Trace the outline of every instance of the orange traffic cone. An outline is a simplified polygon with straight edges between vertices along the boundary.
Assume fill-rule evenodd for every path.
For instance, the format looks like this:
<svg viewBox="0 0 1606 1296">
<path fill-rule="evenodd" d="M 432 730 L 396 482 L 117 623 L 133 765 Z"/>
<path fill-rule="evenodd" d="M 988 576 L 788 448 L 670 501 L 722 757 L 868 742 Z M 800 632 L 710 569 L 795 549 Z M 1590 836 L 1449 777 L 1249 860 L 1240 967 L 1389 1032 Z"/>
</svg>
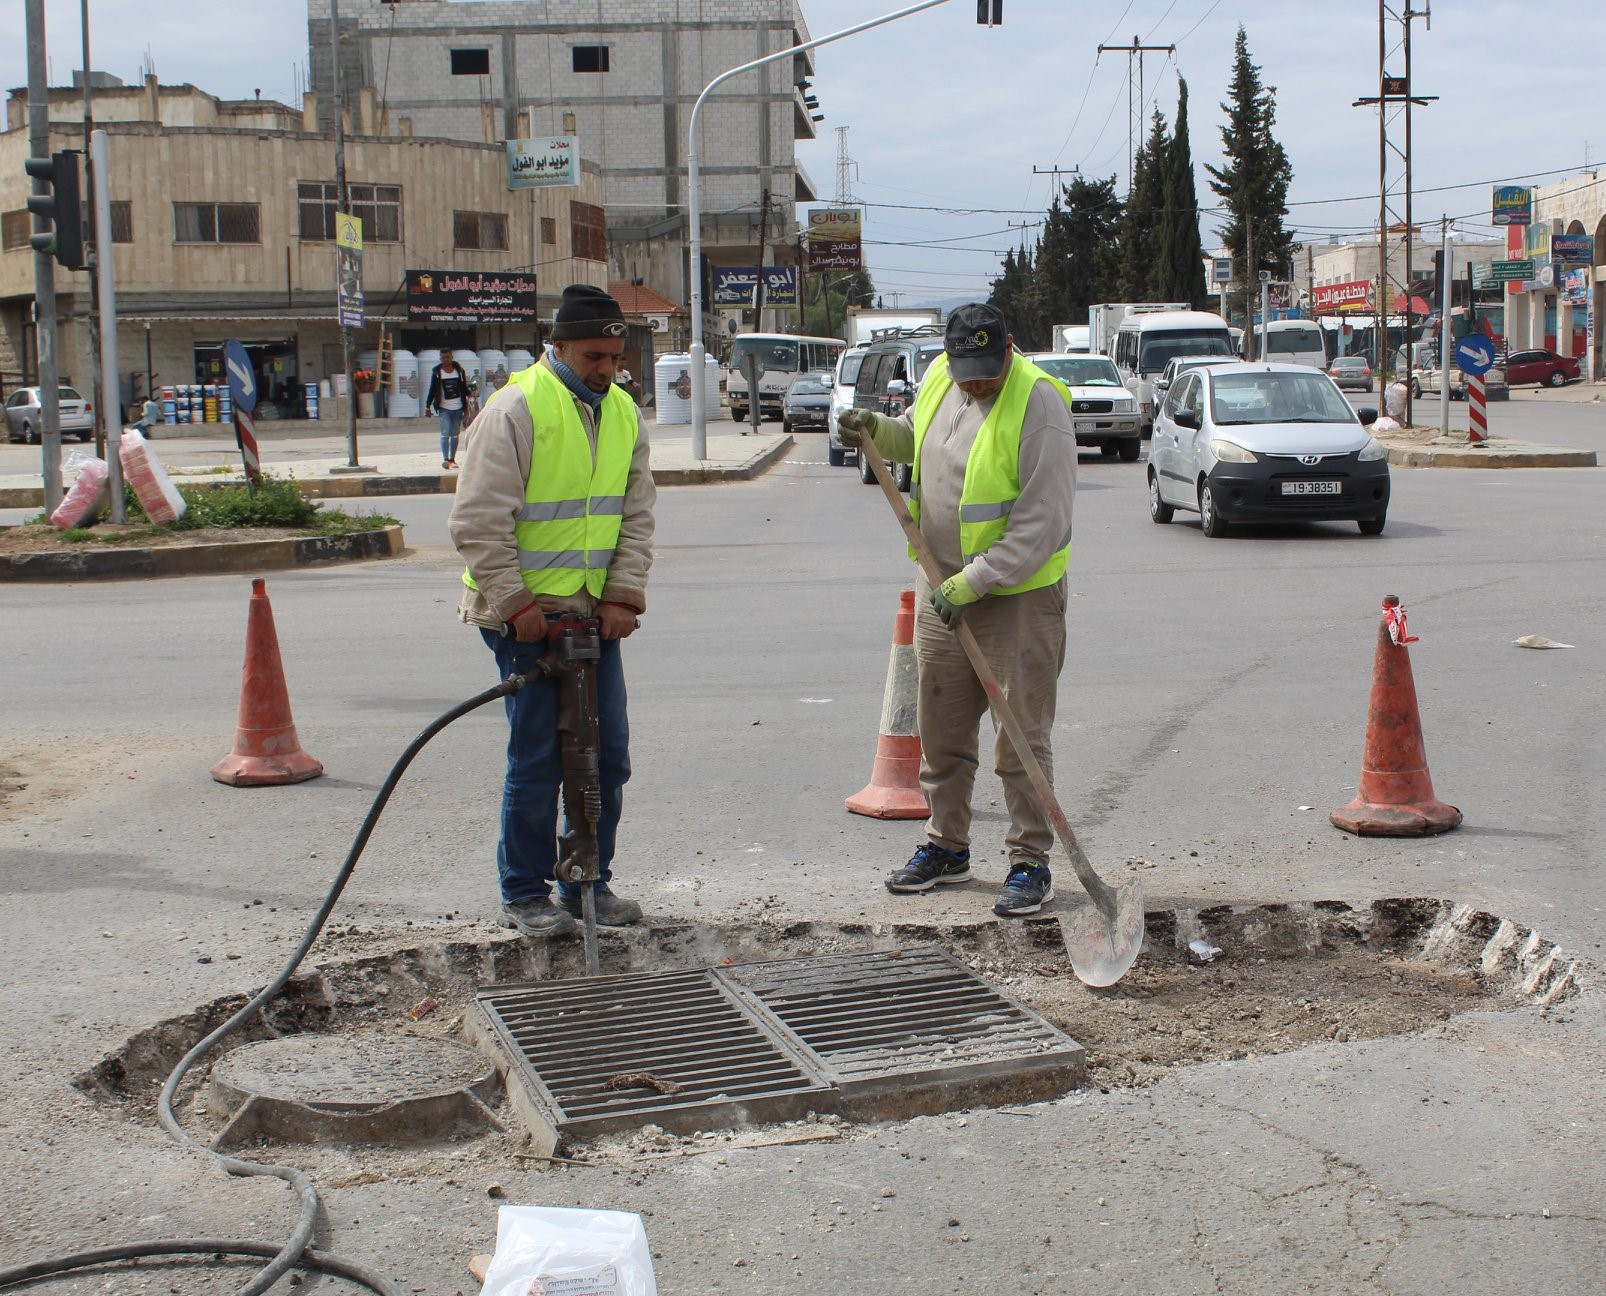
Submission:
<svg viewBox="0 0 1606 1296">
<path fill-rule="evenodd" d="M 917 688 L 916 665 L 913 643 L 914 615 L 914 590 L 902 590 L 895 624 L 876 753 L 869 785 L 845 801 L 846 808 L 853 813 L 885 819 L 925 818 L 930 811 L 919 783 L 921 744 L 916 730 Z"/>
<path fill-rule="evenodd" d="M 1383 598 L 1383 616 L 1378 633 L 1362 771 L 1355 800 L 1331 812 L 1330 821 L 1340 829 L 1360 835 L 1421 836 L 1451 831 L 1462 823 L 1461 811 L 1436 799 L 1426 758 L 1407 644 L 1416 640 L 1406 632 L 1406 613 L 1395 595 Z"/>
<path fill-rule="evenodd" d="M 265 591 L 265 580 L 254 579 L 249 603 L 246 649 L 234 750 L 211 768 L 213 779 L 234 786 L 279 785 L 307 780 L 323 774 L 323 765 L 301 749 L 291 713 L 271 607 Z"/>
</svg>

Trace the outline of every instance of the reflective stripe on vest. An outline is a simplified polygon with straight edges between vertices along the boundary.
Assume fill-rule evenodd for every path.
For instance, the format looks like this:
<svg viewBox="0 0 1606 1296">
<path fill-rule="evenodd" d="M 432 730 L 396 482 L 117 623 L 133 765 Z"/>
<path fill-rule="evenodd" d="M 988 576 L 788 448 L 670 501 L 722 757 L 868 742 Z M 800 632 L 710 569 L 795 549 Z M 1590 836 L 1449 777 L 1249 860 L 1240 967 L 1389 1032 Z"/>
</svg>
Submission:
<svg viewBox="0 0 1606 1296">
<path fill-rule="evenodd" d="M 640 427 L 635 405 L 623 389 L 611 384 L 600 411 L 595 457 L 573 396 L 555 372 L 537 363 L 512 376 L 524 395 L 534 429 L 530 471 L 513 531 L 523 583 L 533 595 L 568 596 L 585 589 L 594 599 L 602 594 L 620 534 L 628 476 Z M 478 588 L 466 568 L 462 580 L 472 588 Z"/>
<path fill-rule="evenodd" d="M 958 519 L 962 560 L 967 563 L 1002 538 L 1020 490 L 1019 453 L 1022 427 L 1030 394 L 1038 381 L 1050 382 L 1070 407 L 1071 397 L 1064 385 L 1017 353 L 1012 358 L 1009 375 L 977 433 L 966 464 Z M 909 503 L 910 512 L 918 525 L 920 513 L 919 469 L 923 439 L 942 401 L 953 384 L 946 356 L 940 356 L 927 368 L 911 418 L 915 443 Z M 991 591 L 995 594 L 1015 594 L 1055 583 L 1066 572 L 1071 540 L 1068 532 L 1046 562 L 1023 582 Z"/>
</svg>

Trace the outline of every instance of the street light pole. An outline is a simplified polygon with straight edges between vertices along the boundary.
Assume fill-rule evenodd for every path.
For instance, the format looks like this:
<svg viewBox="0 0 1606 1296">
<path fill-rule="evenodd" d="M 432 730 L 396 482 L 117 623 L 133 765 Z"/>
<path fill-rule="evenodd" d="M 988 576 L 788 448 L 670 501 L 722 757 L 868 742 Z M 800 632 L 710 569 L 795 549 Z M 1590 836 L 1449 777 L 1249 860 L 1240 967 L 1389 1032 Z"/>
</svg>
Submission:
<svg viewBox="0 0 1606 1296">
<path fill-rule="evenodd" d="M 703 340 L 702 282 L 701 275 L 701 208 L 699 184 L 698 116 L 708 96 L 719 84 L 732 77 L 793 55 L 902 18 L 947 2 L 943 0 L 921 0 L 921 2 L 814 40 L 781 50 L 726 71 L 709 82 L 696 101 L 689 118 L 689 136 L 687 156 L 688 206 L 690 229 L 690 270 L 692 417 L 692 457 L 697 460 L 706 459 L 706 350 Z"/>
</svg>

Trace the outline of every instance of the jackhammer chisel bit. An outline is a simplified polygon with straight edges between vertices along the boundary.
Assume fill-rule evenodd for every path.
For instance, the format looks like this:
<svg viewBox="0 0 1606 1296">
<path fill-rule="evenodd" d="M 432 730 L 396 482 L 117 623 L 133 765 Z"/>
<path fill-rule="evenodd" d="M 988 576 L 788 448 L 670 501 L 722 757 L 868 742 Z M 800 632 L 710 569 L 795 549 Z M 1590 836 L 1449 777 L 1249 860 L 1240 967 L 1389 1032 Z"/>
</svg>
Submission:
<svg viewBox="0 0 1606 1296">
<path fill-rule="evenodd" d="M 566 614 L 549 617 L 548 661 L 559 684 L 558 724 L 563 774 L 562 799 L 567 829 L 559 838 L 559 857 L 555 871 L 559 880 L 579 886 L 586 970 L 592 976 L 600 973 L 596 927 L 594 886 L 600 880 L 597 831 L 601 816 L 600 744 L 595 666 L 602 650 L 598 619 Z"/>
</svg>

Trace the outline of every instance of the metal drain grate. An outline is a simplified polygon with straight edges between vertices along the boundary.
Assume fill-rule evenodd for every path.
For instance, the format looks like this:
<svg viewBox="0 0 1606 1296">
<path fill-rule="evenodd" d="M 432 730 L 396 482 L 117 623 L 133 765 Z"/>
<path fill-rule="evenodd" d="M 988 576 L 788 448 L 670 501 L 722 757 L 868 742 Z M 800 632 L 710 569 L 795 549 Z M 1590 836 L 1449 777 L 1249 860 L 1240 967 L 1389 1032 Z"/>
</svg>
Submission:
<svg viewBox="0 0 1606 1296">
<path fill-rule="evenodd" d="M 760 963 L 676 973 L 628 975 L 562 982 L 486 987 L 477 996 L 484 1024 L 511 1059 L 509 1091 L 528 1100 L 515 1105 L 550 1139 L 618 1132 L 652 1122 L 676 1133 L 794 1119 L 808 1111 L 837 1112 L 860 1119 L 891 1119 L 967 1105 L 1040 1100 L 1072 1089 L 1086 1074 L 1083 1047 L 936 948 L 917 949 Z"/>
</svg>

